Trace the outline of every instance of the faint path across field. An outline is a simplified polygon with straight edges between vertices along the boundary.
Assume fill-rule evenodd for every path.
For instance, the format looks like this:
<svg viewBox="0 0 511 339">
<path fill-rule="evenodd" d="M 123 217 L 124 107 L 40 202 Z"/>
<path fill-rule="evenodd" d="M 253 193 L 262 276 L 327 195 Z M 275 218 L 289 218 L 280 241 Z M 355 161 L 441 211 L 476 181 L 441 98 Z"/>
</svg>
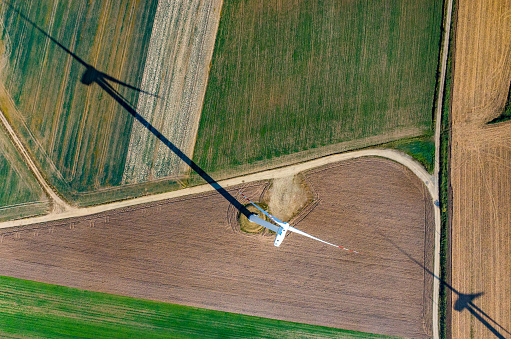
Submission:
<svg viewBox="0 0 511 339">
<path fill-rule="evenodd" d="M 20 154 L 23 158 L 25 162 L 34 175 L 36 179 L 50 199 L 50 203 L 52 207 L 53 213 L 47 216 L 63 215 L 67 212 L 71 211 L 72 209 L 70 205 L 59 197 L 48 184 L 35 164 L 31 158 L 27 151 L 14 131 L 10 125 L 3 112 L 0 110 L 0 121 L 7 131 L 10 137 Z M 31 219 L 25 219 L 28 220 L 33 220 Z"/>
</svg>

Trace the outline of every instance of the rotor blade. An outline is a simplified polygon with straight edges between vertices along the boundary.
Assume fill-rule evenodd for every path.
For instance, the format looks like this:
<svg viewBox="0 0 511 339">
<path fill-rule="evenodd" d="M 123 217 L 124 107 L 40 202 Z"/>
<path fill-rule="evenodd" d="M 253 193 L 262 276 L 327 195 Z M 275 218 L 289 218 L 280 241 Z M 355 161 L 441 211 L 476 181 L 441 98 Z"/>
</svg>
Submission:
<svg viewBox="0 0 511 339">
<path fill-rule="evenodd" d="M 278 233 L 281 228 L 264 220 L 260 218 L 255 214 L 253 214 L 249 217 L 249 221 L 254 222 L 260 225 L 277 233 Z"/>
<path fill-rule="evenodd" d="M 240 191 L 239 192 L 243 197 L 264 214 L 267 216 L 276 223 L 279 224 L 283 224 L 285 223 L 279 220 L 262 209 L 254 203 Z"/>
<path fill-rule="evenodd" d="M 360 253 L 359 252 L 345 248 L 346 247 L 339 246 L 325 241 L 306 233 L 291 226 L 290 225 L 288 230 L 302 235 L 321 242 L 332 246 L 337 247 L 344 250 L 356 253 Z"/>
</svg>

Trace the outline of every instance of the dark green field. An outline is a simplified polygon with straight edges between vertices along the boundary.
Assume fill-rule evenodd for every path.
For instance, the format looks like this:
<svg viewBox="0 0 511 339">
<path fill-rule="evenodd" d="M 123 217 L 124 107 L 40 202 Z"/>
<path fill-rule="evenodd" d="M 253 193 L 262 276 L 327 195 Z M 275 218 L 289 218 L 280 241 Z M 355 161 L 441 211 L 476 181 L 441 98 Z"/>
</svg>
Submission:
<svg viewBox="0 0 511 339">
<path fill-rule="evenodd" d="M 122 178 L 132 123 L 132 119 L 121 106 L 94 83 L 88 87 L 80 82 L 86 68 L 14 11 L 4 2 L 0 7 L 2 47 L 7 51 L 7 64 L 1 75 L 2 82 L 5 87 L 1 94 L 4 103 L 9 96 L 13 100 L 14 108 L 3 105 L 2 109 L 49 178 L 51 183 L 64 195 L 118 185 Z M 86 62 L 101 71 L 130 85 L 138 86 L 143 74 L 146 52 L 157 0 L 138 1 L 134 0 L 110 1 L 95 0 L 87 1 L 62 1 L 52 0 L 38 1 L 13 0 L 12 4 L 45 32 Z M 114 85 L 129 102 L 136 105 L 139 92 Z"/>
<path fill-rule="evenodd" d="M 0 277 L 0 336 L 11 336 L 56 338 L 68 337 L 95 338 L 233 338 L 390 338 L 385 336 L 337 329 L 209 310 L 94 292 L 6 277 Z"/>
<path fill-rule="evenodd" d="M 376 1 L 293 1 L 289 0 L 239 1 L 224 2 L 194 156 L 196 160 L 205 170 L 213 172 L 306 150 L 332 144 L 374 136 L 381 136 L 382 140 L 400 130 L 410 130 L 409 137 L 427 134 L 431 127 L 442 14 L 442 0 L 410 1 L 398 0 Z"/>
</svg>

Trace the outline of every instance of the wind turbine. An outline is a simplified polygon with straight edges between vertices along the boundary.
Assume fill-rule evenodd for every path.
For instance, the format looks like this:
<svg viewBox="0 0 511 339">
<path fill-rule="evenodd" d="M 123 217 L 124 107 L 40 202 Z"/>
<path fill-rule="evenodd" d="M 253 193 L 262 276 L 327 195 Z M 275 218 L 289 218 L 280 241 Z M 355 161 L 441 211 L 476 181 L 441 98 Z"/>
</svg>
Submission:
<svg viewBox="0 0 511 339">
<path fill-rule="evenodd" d="M 276 238 L 275 236 L 274 246 L 279 247 L 284 239 L 287 231 L 294 232 L 299 234 L 321 242 L 350 252 L 359 253 L 359 252 L 352 250 L 346 248 L 341 246 L 336 245 L 320 239 L 304 232 L 289 225 L 289 223 L 281 221 L 275 217 L 265 211 L 255 204 L 247 197 L 240 191 L 238 192 L 251 204 L 272 220 L 275 224 L 266 221 L 260 218 L 256 214 L 252 214 L 248 217 L 248 221 L 256 223 L 260 225 L 277 233 Z"/>
</svg>

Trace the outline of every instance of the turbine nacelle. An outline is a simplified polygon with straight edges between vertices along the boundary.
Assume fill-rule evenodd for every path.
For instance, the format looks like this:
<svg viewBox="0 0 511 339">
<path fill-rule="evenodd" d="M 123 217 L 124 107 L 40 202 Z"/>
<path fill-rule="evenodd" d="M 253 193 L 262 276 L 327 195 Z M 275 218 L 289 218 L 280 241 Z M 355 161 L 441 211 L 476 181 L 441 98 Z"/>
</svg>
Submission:
<svg viewBox="0 0 511 339">
<path fill-rule="evenodd" d="M 252 214 L 248 217 L 248 221 L 256 223 L 277 233 L 274 242 L 274 246 L 279 247 L 283 241 L 286 235 L 287 231 L 291 231 L 321 242 L 329 245 L 334 246 L 347 251 L 358 253 L 360 253 L 356 251 L 350 250 L 341 246 L 336 245 L 325 241 L 308 234 L 291 226 L 287 222 L 283 222 L 279 220 L 265 211 L 255 204 L 243 194 L 244 193 L 239 192 L 242 196 L 265 215 L 276 224 L 274 224 L 260 218 L 256 214 Z"/>
</svg>

